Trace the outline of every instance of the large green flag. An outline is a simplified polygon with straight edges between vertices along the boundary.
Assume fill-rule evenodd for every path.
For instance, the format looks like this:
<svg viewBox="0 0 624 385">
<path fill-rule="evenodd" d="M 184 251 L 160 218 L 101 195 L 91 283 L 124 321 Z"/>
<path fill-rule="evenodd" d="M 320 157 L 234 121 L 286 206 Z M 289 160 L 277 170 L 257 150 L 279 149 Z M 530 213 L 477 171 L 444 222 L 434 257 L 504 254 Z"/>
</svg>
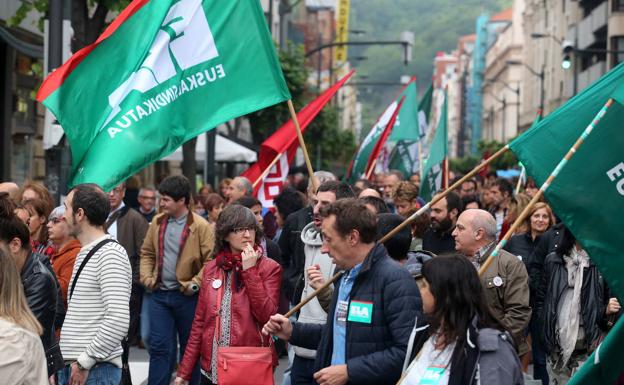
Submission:
<svg viewBox="0 0 624 385">
<path fill-rule="evenodd" d="M 425 201 L 430 201 L 434 193 L 442 187 L 443 169 L 443 162 L 447 155 L 448 151 L 448 113 L 447 98 L 445 93 L 443 105 L 441 110 L 439 122 L 432 141 L 429 151 L 429 155 L 425 163 L 423 170 L 423 176 L 420 191 L 420 195 Z"/>
<path fill-rule="evenodd" d="M 511 148 L 525 166 L 528 174 L 541 186 L 547 178 L 588 125 L 593 122 L 595 126 L 571 159 L 561 168 L 558 176 L 544 193 L 556 212 L 586 250 L 621 303 L 624 299 L 624 255 L 621 249 L 621 230 L 624 224 L 621 214 L 624 210 L 624 159 L 621 152 L 624 147 L 624 134 L 622 130 L 624 119 L 624 64 L 621 64 L 544 119 L 535 127 L 531 129 L 510 144 Z M 624 340 L 624 327 L 621 320 L 607 336 L 600 349 L 592 355 L 570 384 L 612 384 L 622 371 L 621 351 Z M 616 100 L 599 120 L 595 118 L 610 97 Z"/>
<path fill-rule="evenodd" d="M 430 86 L 418 105 L 416 107 L 418 111 L 417 116 L 417 121 L 410 124 L 405 124 L 401 121 L 401 129 L 408 127 L 412 133 L 419 133 L 410 139 L 400 140 L 397 142 L 390 156 L 388 168 L 398 170 L 407 178 L 411 175 L 420 171 L 418 141 L 425 137 L 427 130 L 432 101 L 432 86 Z M 404 106 L 401 111 L 400 116 L 407 113 L 403 111 Z"/>
<path fill-rule="evenodd" d="M 260 4 L 257 0 L 134 0 L 107 29 L 94 44 L 79 51 L 65 64 L 46 79 L 37 97 L 56 116 L 70 141 L 73 159 L 70 185 L 88 182 L 98 183 L 107 190 L 147 165 L 172 152 L 185 142 L 226 121 L 286 100 L 290 98 Z"/>
</svg>

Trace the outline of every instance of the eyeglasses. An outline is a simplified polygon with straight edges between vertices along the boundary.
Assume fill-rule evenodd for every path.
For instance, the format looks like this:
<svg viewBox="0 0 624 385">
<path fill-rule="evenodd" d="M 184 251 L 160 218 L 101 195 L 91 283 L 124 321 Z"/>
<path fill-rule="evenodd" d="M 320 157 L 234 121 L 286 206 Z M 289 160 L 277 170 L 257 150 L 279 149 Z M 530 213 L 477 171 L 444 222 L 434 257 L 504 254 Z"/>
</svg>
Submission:
<svg viewBox="0 0 624 385">
<path fill-rule="evenodd" d="M 247 231 L 251 232 L 249 233 L 255 232 L 255 227 L 248 226 L 246 227 L 242 227 L 234 228 L 233 231 L 235 234 L 240 235 L 244 234 Z"/>
<path fill-rule="evenodd" d="M 121 187 L 117 187 L 113 189 L 112 188 L 111 193 L 117 194 L 121 194 L 125 189 Z"/>
<path fill-rule="evenodd" d="M 50 217 L 49 219 L 48 217 L 48 222 L 52 223 L 53 224 L 57 224 L 65 220 L 63 217 Z"/>
<path fill-rule="evenodd" d="M 149 200 L 156 200 L 156 199 L 155 195 L 154 197 L 146 196 L 139 196 L 139 198 Z"/>
</svg>

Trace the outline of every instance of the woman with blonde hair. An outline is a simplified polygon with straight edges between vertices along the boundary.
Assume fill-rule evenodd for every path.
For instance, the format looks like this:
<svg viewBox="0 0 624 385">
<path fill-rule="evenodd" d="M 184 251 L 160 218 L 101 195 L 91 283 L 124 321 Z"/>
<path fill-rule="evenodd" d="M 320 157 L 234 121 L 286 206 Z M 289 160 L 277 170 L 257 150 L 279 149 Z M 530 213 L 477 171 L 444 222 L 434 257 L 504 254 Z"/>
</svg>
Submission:
<svg viewBox="0 0 624 385">
<path fill-rule="evenodd" d="M 41 326 L 29 308 L 23 290 L 19 273 L 15 264 L 7 252 L 0 248 L 0 377 L 6 384 L 43 385 L 48 384 L 46 359 L 41 341 L 39 336 L 43 331 Z"/>
<path fill-rule="evenodd" d="M 511 237 L 509 241 L 503 249 L 519 257 L 524 263 L 528 271 L 529 258 L 537 245 L 540 238 L 549 228 L 555 224 L 555 218 L 549 205 L 543 202 L 537 202 L 531 209 L 523 224 L 525 231 Z M 548 384 L 548 374 L 546 368 L 546 353 L 543 345 L 537 337 L 539 333 L 539 322 L 537 318 L 537 313 L 533 312 L 529 325 L 529 329 L 531 336 L 532 354 L 534 372 L 532 376 L 536 379 L 541 379 L 543 384 Z M 530 287 L 530 306 L 535 309 L 535 300 L 536 294 L 534 288 Z M 529 279 L 533 280 L 533 276 Z"/>
</svg>

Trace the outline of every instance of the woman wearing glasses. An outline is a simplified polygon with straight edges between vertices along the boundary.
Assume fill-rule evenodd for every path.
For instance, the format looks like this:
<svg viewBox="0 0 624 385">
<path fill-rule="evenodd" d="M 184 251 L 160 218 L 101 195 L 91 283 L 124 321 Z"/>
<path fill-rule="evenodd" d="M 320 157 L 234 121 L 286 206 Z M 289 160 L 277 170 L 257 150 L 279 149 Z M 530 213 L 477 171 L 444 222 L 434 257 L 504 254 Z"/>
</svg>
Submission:
<svg viewBox="0 0 624 385">
<path fill-rule="evenodd" d="M 278 263 L 264 256 L 260 244 L 262 237 L 262 229 L 251 210 L 240 205 L 230 205 L 225 208 L 218 218 L 216 228 L 215 258 L 206 264 L 204 268 L 200 295 L 191 332 L 176 380 L 176 385 L 185 384 L 190 380 L 196 363 L 200 360 L 202 384 L 217 384 L 217 346 L 269 346 L 270 338 L 263 336 L 260 332 L 261 328 L 278 309 L 282 269 Z M 277 367 L 277 354 L 273 351 L 273 365 Z M 221 307 L 220 318 L 216 314 Z M 215 335 L 215 330 L 219 330 L 219 335 Z"/>
<path fill-rule="evenodd" d="M 50 260 L 54 271 L 59 282 L 64 306 L 67 307 L 67 297 L 69 282 L 71 279 L 75 259 L 81 248 L 80 242 L 69 234 L 69 228 L 64 219 L 64 214 L 65 210 L 64 206 L 59 206 L 52 211 L 48 218 L 47 225 L 49 239 L 54 246 L 55 250 Z"/>
</svg>

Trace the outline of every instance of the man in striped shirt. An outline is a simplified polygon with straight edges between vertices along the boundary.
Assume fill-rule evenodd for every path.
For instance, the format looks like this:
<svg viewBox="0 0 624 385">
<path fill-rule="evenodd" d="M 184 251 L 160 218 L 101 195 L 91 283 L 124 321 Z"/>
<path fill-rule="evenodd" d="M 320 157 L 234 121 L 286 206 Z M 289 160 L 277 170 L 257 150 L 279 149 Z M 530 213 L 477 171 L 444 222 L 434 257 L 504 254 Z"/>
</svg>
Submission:
<svg viewBox="0 0 624 385">
<path fill-rule="evenodd" d="M 90 184 L 83 184 L 75 187 L 69 193 L 65 202 L 66 210 L 64 216 L 69 228 L 70 234 L 78 239 L 83 246 L 75 261 L 68 297 L 68 307 L 66 316 L 61 332 L 60 347 L 67 366 L 59 372 L 59 385 L 84 385 L 87 381 L 104 385 L 118 385 L 121 377 L 121 359 L 122 349 L 121 342 L 127 333 L 129 322 L 129 301 L 131 289 L 132 274 L 128 256 L 124 248 L 116 242 L 105 232 L 103 227 L 110 211 L 110 204 L 107 196 L 98 185 Z M 95 250 L 84 265 L 83 263 L 92 250 Z M 83 269 L 78 273 L 82 265 Z"/>
</svg>

